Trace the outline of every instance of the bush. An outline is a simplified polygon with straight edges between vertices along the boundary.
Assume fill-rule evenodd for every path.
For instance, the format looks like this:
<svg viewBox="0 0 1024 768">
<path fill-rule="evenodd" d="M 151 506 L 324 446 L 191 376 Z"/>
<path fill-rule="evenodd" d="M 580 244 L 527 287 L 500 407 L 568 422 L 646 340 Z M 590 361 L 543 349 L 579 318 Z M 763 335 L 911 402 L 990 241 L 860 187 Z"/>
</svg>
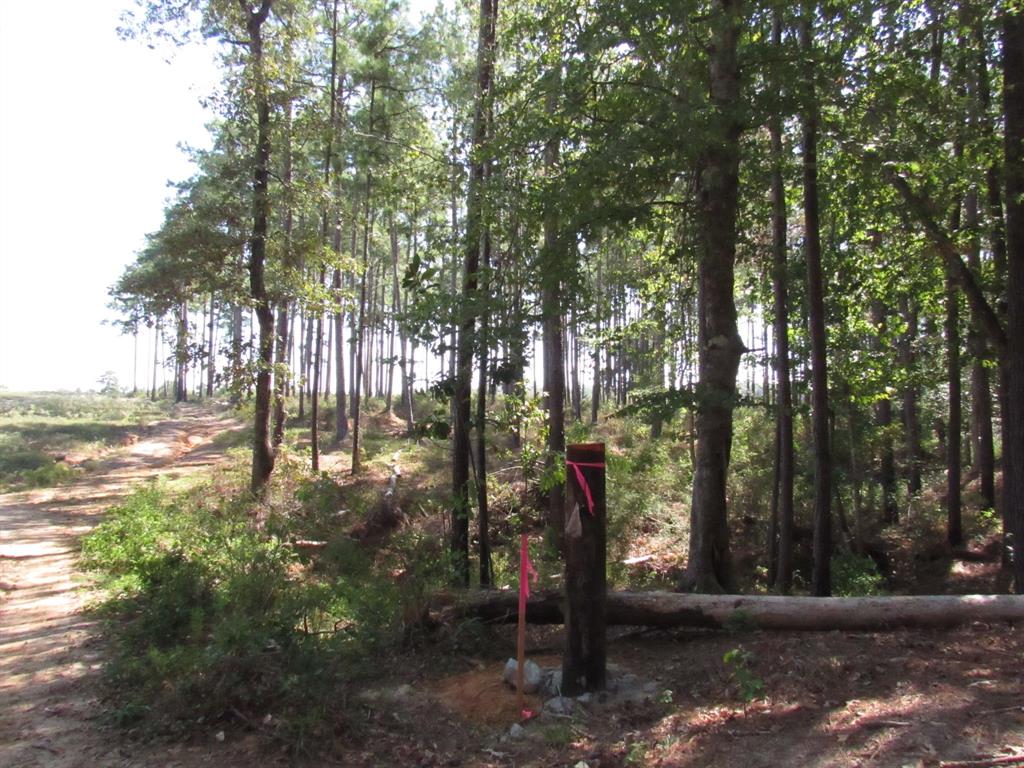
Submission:
<svg viewBox="0 0 1024 768">
<path fill-rule="evenodd" d="M 174 495 L 156 483 L 134 491 L 82 544 L 85 563 L 105 576 L 109 597 L 103 607 L 115 642 L 114 656 L 106 668 L 117 705 L 115 720 L 129 725 L 143 719 L 155 725 L 215 720 L 235 711 L 258 717 L 273 710 L 278 734 L 299 749 L 308 747 L 306 738 L 327 709 L 326 704 L 358 669 L 367 670 L 366 660 L 399 636 L 399 587 L 386 577 L 375 575 L 363 554 L 336 545 L 327 558 L 335 567 L 306 570 L 288 543 L 286 522 L 275 520 L 276 536 L 255 522 L 253 503 L 245 491 L 211 493 L 209 486 Z M 311 505 L 329 506 L 330 489 L 317 477 L 303 491 Z"/>
<path fill-rule="evenodd" d="M 885 581 L 876 564 L 870 557 L 848 553 L 834 556 L 831 561 L 831 571 L 832 591 L 835 596 L 868 596 L 885 594 Z"/>
</svg>

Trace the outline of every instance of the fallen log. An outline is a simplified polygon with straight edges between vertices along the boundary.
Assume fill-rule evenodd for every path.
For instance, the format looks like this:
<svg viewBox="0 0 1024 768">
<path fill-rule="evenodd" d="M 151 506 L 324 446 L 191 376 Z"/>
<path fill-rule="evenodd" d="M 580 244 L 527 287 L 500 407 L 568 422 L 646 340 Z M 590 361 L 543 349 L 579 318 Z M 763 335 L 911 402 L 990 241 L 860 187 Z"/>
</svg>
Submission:
<svg viewBox="0 0 1024 768">
<path fill-rule="evenodd" d="M 607 624 L 667 628 L 691 627 L 815 631 L 873 631 L 900 628 L 948 627 L 976 622 L 1024 622 L 1024 596 L 1006 595 L 852 597 L 811 597 L 714 595 L 649 591 L 645 592 L 609 592 L 607 599 Z M 516 621 L 517 592 L 494 590 L 454 596 L 442 610 L 442 619 L 476 619 L 491 623 L 507 623 Z M 562 597 L 558 592 L 537 593 L 527 603 L 527 621 L 536 624 L 563 624 Z"/>
</svg>

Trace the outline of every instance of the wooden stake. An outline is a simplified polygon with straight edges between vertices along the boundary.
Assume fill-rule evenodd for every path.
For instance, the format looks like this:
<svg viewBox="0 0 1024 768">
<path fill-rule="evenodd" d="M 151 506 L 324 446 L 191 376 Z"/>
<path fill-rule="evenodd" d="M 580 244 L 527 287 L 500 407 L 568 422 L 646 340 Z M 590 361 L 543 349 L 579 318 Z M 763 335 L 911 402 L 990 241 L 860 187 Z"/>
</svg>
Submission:
<svg viewBox="0 0 1024 768">
<path fill-rule="evenodd" d="M 529 566 L 527 536 L 524 532 L 521 536 L 520 581 L 518 612 L 517 655 L 517 671 L 516 678 L 517 700 L 517 709 L 523 719 L 527 719 L 524 691 L 524 676 L 526 633 L 526 606 L 528 594 Z"/>
<path fill-rule="evenodd" d="M 566 646 L 563 658 L 562 690 L 565 695 L 573 696 L 588 691 L 604 690 L 606 679 L 606 517 L 605 494 L 605 445 L 601 443 L 568 445 L 566 455 L 566 575 Z"/>
</svg>

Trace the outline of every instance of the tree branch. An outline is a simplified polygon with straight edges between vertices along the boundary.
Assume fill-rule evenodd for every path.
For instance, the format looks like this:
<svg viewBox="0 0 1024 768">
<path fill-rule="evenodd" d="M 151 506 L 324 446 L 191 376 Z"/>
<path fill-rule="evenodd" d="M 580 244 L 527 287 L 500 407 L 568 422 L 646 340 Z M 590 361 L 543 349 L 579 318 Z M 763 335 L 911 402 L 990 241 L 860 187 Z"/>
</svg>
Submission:
<svg viewBox="0 0 1024 768">
<path fill-rule="evenodd" d="M 881 170 L 883 177 L 892 184 L 902 197 L 912 215 L 920 224 L 941 255 L 946 258 L 951 268 L 952 276 L 966 296 L 971 310 L 972 321 L 979 331 L 986 335 L 1002 357 L 1007 350 L 1007 335 L 995 312 L 986 299 L 972 272 L 964 262 L 956 245 L 936 220 L 929 200 L 914 192 L 907 181 L 889 164 L 883 164 Z"/>
</svg>

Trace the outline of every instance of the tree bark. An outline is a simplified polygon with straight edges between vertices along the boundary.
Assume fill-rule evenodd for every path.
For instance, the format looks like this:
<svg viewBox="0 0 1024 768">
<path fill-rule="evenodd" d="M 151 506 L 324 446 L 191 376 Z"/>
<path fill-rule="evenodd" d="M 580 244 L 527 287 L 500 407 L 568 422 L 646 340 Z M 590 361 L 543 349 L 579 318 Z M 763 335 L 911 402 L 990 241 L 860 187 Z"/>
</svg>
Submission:
<svg viewBox="0 0 1024 768">
<path fill-rule="evenodd" d="M 832 546 L 831 495 L 832 466 L 829 433 L 829 408 L 823 274 L 821 256 L 817 155 L 818 109 L 814 85 L 813 4 L 805 4 L 803 17 L 800 23 L 800 42 L 805 58 L 804 86 L 807 92 L 802 120 L 803 144 L 803 183 L 808 306 L 811 343 L 811 365 L 812 393 L 811 402 L 813 443 L 815 455 L 814 484 L 814 513 L 812 591 L 817 597 L 831 594 L 830 563 Z"/>
<path fill-rule="evenodd" d="M 341 271 L 338 267 L 333 272 L 332 286 L 334 299 L 336 306 L 333 316 L 334 332 L 334 349 L 336 361 L 335 370 L 335 424 L 334 439 L 338 444 L 347 437 L 349 429 L 347 411 L 347 403 L 344 358 L 345 354 L 343 333 L 344 327 L 344 321 L 343 298 L 341 292 Z M 340 230 L 335 236 L 335 254 L 340 253 Z"/>
<path fill-rule="evenodd" d="M 565 376 L 563 346 L 564 331 L 562 281 L 565 257 L 559 246 L 559 216 L 554 202 L 546 206 L 543 218 L 543 232 L 541 296 L 543 365 L 543 378 L 546 401 L 548 433 L 546 466 L 549 472 L 556 461 L 561 461 L 565 450 Z M 548 517 L 547 524 L 560 551 L 564 550 L 564 487 L 559 483 L 554 483 L 548 494 Z M 557 110 L 560 98 L 562 61 L 553 47 L 555 53 L 554 70 L 545 98 L 547 110 L 552 114 Z M 543 154 L 544 174 L 549 177 L 555 175 L 560 156 L 560 137 L 552 134 L 545 143 Z"/>
<path fill-rule="evenodd" d="M 895 459 L 891 432 L 892 416 L 892 400 L 884 393 L 876 402 L 874 408 L 876 425 L 881 434 L 879 448 L 880 453 L 878 481 L 882 495 L 882 519 L 887 524 L 894 524 L 898 520 L 896 495 Z M 888 314 L 885 306 L 881 300 L 875 299 L 871 305 L 872 323 L 875 327 L 875 334 L 872 340 L 872 346 L 876 354 L 883 355 L 883 338 L 887 329 Z M 851 441 L 851 454 L 854 449 Z"/>
<path fill-rule="evenodd" d="M 361 471 L 360 441 L 361 435 L 361 397 L 363 382 L 363 361 L 366 313 L 370 232 L 373 224 L 372 203 L 373 178 L 372 169 L 368 168 L 365 187 L 365 209 L 358 316 L 355 331 L 355 347 L 351 407 L 352 405 L 352 448 L 351 471 L 353 475 Z M 370 91 L 368 132 L 372 137 L 374 124 L 374 107 L 376 92 L 376 80 L 371 78 Z"/>
<path fill-rule="evenodd" d="M 595 336 L 592 343 L 592 360 L 593 376 L 590 409 L 590 425 L 596 425 L 598 421 L 601 398 L 601 387 L 600 352 L 603 299 L 602 260 L 598 259 L 595 289 Z"/>
<path fill-rule="evenodd" d="M 411 352 L 407 355 L 409 344 L 408 334 L 403 323 L 399 321 L 400 349 L 400 363 L 402 382 L 402 402 L 405 412 L 406 428 L 409 435 L 414 434 L 415 422 L 413 388 L 415 373 L 414 366 L 416 350 L 416 344 L 412 344 Z M 410 218 L 410 228 L 407 254 L 411 254 L 411 258 L 415 259 L 417 251 L 417 237 L 416 228 L 417 216 L 415 208 Z M 402 300 L 403 313 L 408 310 L 408 293 Z"/>
<path fill-rule="evenodd" d="M 914 192 L 905 179 L 889 166 L 883 166 L 883 175 L 899 192 L 913 218 L 919 222 L 943 259 L 947 262 L 952 278 L 965 295 L 971 312 L 971 321 L 1002 356 L 1007 348 L 1007 335 L 996 313 L 985 297 L 975 277 L 961 257 L 956 245 L 935 219 L 929 201 Z"/>
<path fill-rule="evenodd" d="M 771 545 L 775 550 L 773 587 L 782 594 L 788 593 L 792 584 L 793 554 L 794 502 L 793 494 L 794 477 L 793 418 L 788 333 L 789 325 L 788 314 L 787 218 L 783 173 L 782 118 L 774 114 L 769 123 L 772 162 L 771 185 L 772 211 L 772 284 L 774 308 L 773 329 L 776 347 L 775 362 L 776 388 L 776 452 L 774 490 L 777 502 L 777 545 L 773 534 Z M 772 32 L 773 47 L 781 52 L 782 40 L 781 12 L 777 10 L 773 13 Z"/>
<path fill-rule="evenodd" d="M 161 322 L 158 317 L 153 327 L 153 358 L 152 385 L 150 393 L 150 401 L 156 401 L 157 397 L 157 382 L 159 366 L 159 342 L 162 331 L 161 326 Z"/>
<path fill-rule="evenodd" d="M 713 9 L 709 65 L 712 132 L 715 136 L 704 149 L 697 185 L 700 248 L 698 316 L 699 379 L 696 423 L 697 445 L 692 492 L 689 561 L 680 586 L 688 591 L 717 592 L 733 588 L 727 515 L 726 484 L 731 448 L 736 378 L 744 346 L 738 334 L 734 289 L 741 125 L 739 110 L 740 73 L 736 55 L 740 26 L 740 3 L 736 0 L 715 0 Z"/>
<path fill-rule="evenodd" d="M 476 321 L 481 298 L 478 293 L 480 256 L 485 237 L 483 214 L 484 153 L 487 134 L 487 109 L 492 80 L 497 0 L 480 0 L 477 57 L 477 77 L 466 211 L 466 226 L 455 374 L 455 388 L 453 402 L 452 492 L 453 496 L 451 550 L 456 570 L 456 582 L 468 587 L 470 576 L 469 571 L 470 455 L 472 448 L 470 434 L 471 397 L 474 350 L 476 343 Z M 481 573 L 487 567 L 481 562 Z"/>
<path fill-rule="evenodd" d="M 1005 126 L 1004 132 L 1007 259 L 1007 346 L 1005 358 L 1007 389 L 1005 400 L 1003 459 L 1004 473 L 1004 514 L 1013 552 L 1012 567 L 1017 595 L 1024 595 L 1024 10 L 1008 5 L 1003 10 L 1002 28 Z"/>
<path fill-rule="evenodd" d="M 393 386 L 395 363 L 395 340 L 399 309 L 399 281 L 398 277 L 399 247 L 397 226 L 392 212 L 389 221 L 389 232 L 392 260 L 392 284 L 391 311 L 388 326 L 388 349 L 387 372 L 385 386 L 385 411 L 389 414 L 393 414 Z"/>
<path fill-rule="evenodd" d="M 918 317 L 916 309 L 911 308 L 910 299 L 902 295 L 899 300 L 900 313 L 907 329 L 901 334 L 898 344 L 898 359 L 908 380 L 903 389 L 901 416 L 904 432 L 905 470 L 908 493 L 912 496 L 920 493 L 922 487 L 921 474 L 922 457 L 920 421 L 918 410 L 918 395 L 917 386 L 914 380 L 916 360 L 916 353 L 914 347 L 916 342 Z"/>
<path fill-rule="evenodd" d="M 288 370 L 286 364 L 289 341 L 289 300 L 285 297 L 279 301 L 277 321 L 275 358 L 277 363 L 274 375 L 274 395 L 271 444 L 275 451 L 283 441 L 285 415 L 285 399 L 288 375 Z M 283 183 L 286 189 L 290 190 L 292 184 L 293 164 L 291 140 L 292 136 L 292 100 L 288 98 L 285 107 L 285 117 L 283 171 Z M 293 252 L 292 236 L 294 221 L 294 216 L 289 194 L 284 219 L 284 258 L 286 267 L 292 266 Z"/>
<path fill-rule="evenodd" d="M 175 359 L 175 377 L 174 394 L 175 402 L 183 402 L 188 400 L 187 382 L 189 325 L 187 303 L 181 300 L 177 309 L 176 326 Z"/>
<path fill-rule="evenodd" d="M 985 363 L 988 356 L 986 344 L 976 328 L 970 327 L 967 336 L 967 349 L 971 359 L 971 420 L 970 439 L 972 447 L 973 469 L 978 473 L 982 509 L 995 509 L 995 465 L 992 420 L 992 402 L 990 377 Z M 965 197 L 965 226 L 970 233 L 970 246 L 968 254 L 968 266 L 973 272 L 981 274 L 980 239 L 978 231 L 978 189 L 971 189 Z"/>
<path fill-rule="evenodd" d="M 671 628 L 752 629 L 788 631 L 883 631 L 901 628 L 949 627 L 974 623 L 1024 622 L 1024 597 L 1005 595 L 853 597 L 724 596 L 653 592 L 610 592 L 607 596 L 607 625 Z M 518 597 L 514 591 L 491 591 L 461 596 L 441 613 L 452 619 L 473 618 L 494 623 L 509 623 L 516 620 Z M 564 597 L 557 592 L 534 595 L 527 603 L 527 621 L 534 624 L 563 624 Z"/>
<path fill-rule="evenodd" d="M 323 310 L 319 306 L 316 311 L 317 315 L 316 323 L 314 363 L 310 403 L 310 429 L 311 467 L 314 473 L 319 471 L 319 414 L 321 369 L 323 349 Z M 325 267 L 321 266 L 318 275 L 317 290 L 323 286 L 325 277 Z"/>
<path fill-rule="evenodd" d="M 256 149 L 253 166 L 253 225 L 250 239 L 249 282 L 259 328 L 254 417 L 253 450 L 251 482 L 252 491 L 261 496 L 274 468 L 274 457 L 270 440 L 271 376 L 273 359 L 274 319 L 265 283 L 266 242 L 270 207 L 268 190 L 271 143 L 270 136 L 270 107 L 263 62 L 262 26 L 269 14 L 272 0 L 263 0 L 258 10 L 253 11 L 246 0 L 239 0 L 246 22 L 249 35 L 249 48 L 252 60 L 257 117 Z"/>
<path fill-rule="evenodd" d="M 945 330 L 947 353 L 948 405 L 947 439 L 946 446 L 947 488 L 946 502 L 947 512 L 947 539 L 950 546 L 957 546 L 963 542 L 961 515 L 961 449 L 962 403 L 960 369 L 959 308 L 959 292 L 952 277 L 946 276 L 946 307 Z"/>
<path fill-rule="evenodd" d="M 488 494 L 486 428 L 486 408 L 487 404 L 489 328 L 487 317 L 489 309 L 485 308 L 480 312 L 479 333 L 479 371 L 478 396 L 476 406 L 476 482 L 478 517 L 478 546 L 480 587 L 491 587 L 493 579 Z M 483 235 L 482 252 L 484 273 L 481 278 L 481 296 L 488 296 L 488 274 L 492 244 L 490 228 L 485 223 Z M 489 174 L 485 165 L 485 177 Z"/>
<path fill-rule="evenodd" d="M 213 293 L 211 290 L 209 313 L 209 332 L 207 356 L 207 370 L 206 397 L 212 397 L 214 389 L 214 385 L 216 366 L 215 341 L 216 319 L 216 307 Z M 133 384 L 133 393 L 136 388 Z"/>
</svg>

